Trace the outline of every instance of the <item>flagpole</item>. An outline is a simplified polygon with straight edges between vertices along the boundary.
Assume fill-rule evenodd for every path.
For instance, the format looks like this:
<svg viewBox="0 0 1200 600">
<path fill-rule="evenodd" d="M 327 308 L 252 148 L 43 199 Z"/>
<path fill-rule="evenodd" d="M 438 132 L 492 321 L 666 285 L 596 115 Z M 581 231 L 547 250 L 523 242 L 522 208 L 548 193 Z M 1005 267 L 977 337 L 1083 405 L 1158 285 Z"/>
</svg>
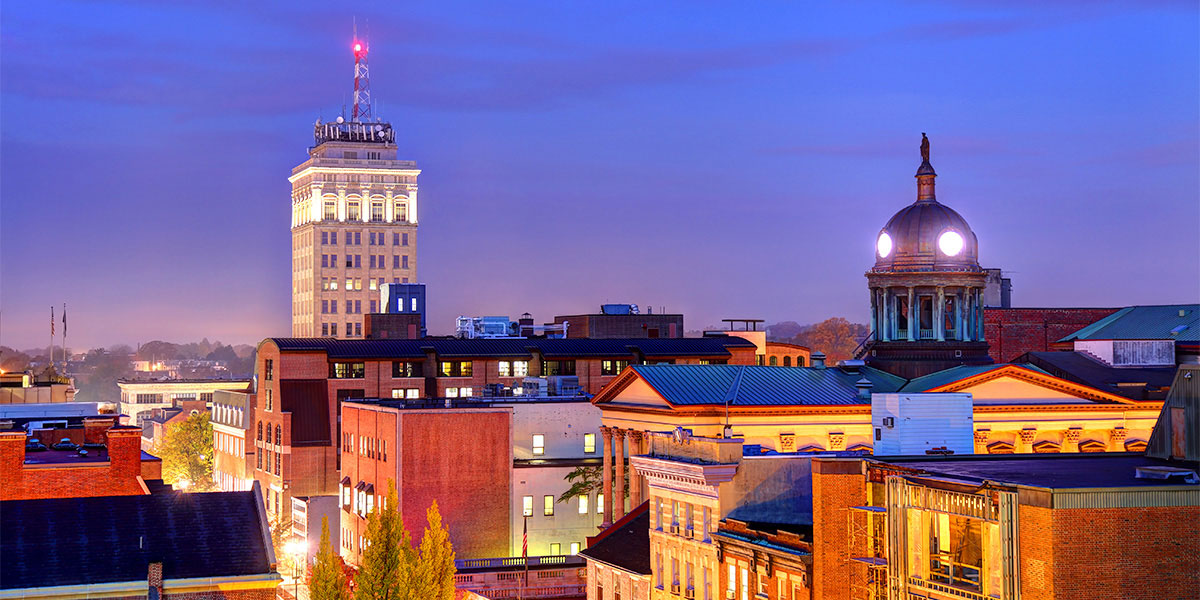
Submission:
<svg viewBox="0 0 1200 600">
<path fill-rule="evenodd" d="M 518 595 L 518 600 L 522 600 L 524 598 L 526 589 L 528 582 L 528 535 L 527 531 L 528 515 L 523 515 L 523 547 L 522 554 L 524 566 L 524 577 L 520 591 Z"/>
<path fill-rule="evenodd" d="M 54 308 L 52 304 L 51 308 L 50 319 L 50 341 L 49 352 L 48 365 L 51 369 L 54 365 L 53 356 L 53 349 L 55 333 L 54 312 Z"/>
<path fill-rule="evenodd" d="M 66 376 L 69 360 L 69 356 L 66 345 L 67 327 L 66 303 L 64 303 L 62 315 L 63 327 L 62 326 L 63 364 L 63 376 Z"/>
</svg>

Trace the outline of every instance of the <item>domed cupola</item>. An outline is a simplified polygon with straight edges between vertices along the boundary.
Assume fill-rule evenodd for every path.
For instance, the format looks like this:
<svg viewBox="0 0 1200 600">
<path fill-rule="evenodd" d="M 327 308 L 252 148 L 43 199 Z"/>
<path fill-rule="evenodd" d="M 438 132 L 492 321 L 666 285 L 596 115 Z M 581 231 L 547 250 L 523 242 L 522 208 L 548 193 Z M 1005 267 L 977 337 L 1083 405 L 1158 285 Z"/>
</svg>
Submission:
<svg viewBox="0 0 1200 600">
<path fill-rule="evenodd" d="M 876 260 L 872 272 L 980 271 L 977 238 L 964 218 L 955 211 L 936 200 L 934 189 L 935 172 L 929 161 L 929 140 L 923 133 L 921 148 L 923 161 L 916 175 L 918 182 L 918 198 L 914 203 L 902 209 L 889 220 L 876 238 Z"/>
<path fill-rule="evenodd" d="M 871 334 L 864 346 L 864 357 L 868 364 L 906 378 L 913 378 L 957 365 L 991 364 L 984 338 L 983 291 L 986 285 L 986 274 L 978 263 L 978 246 L 976 236 L 962 216 L 936 200 L 934 189 L 936 173 L 929 161 L 929 140 L 923 133 L 921 145 L 922 162 L 917 172 L 918 200 L 894 215 L 876 237 L 874 266 L 866 273 L 871 296 Z"/>
</svg>

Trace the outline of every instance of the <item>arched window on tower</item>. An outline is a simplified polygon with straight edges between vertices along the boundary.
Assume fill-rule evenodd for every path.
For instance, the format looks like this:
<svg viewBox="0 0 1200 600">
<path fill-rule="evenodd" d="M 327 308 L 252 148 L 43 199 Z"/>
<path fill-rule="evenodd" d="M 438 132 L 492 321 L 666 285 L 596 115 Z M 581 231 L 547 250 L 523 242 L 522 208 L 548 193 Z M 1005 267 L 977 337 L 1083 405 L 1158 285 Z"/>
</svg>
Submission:
<svg viewBox="0 0 1200 600">
<path fill-rule="evenodd" d="M 371 205 L 370 222 L 381 223 L 384 221 L 384 206 L 382 202 L 372 202 Z"/>
<path fill-rule="evenodd" d="M 337 205 L 336 200 L 331 199 L 327 199 L 324 201 L 323 212 L 323 220 L 337 220 Z"/>
<path fill-rule="evenodd" d="M 394 222 L 408 222 L 407 213 L 407 202 L 403 200 L 396 200 L 394 208 Z"/>
<path fill-rule="evenodd" d="M 361 206 L 359 201 L 356 200 L 347 202 L 347 220 L 352 221 L 362 221 L 361 210 Z"/>
</svg>

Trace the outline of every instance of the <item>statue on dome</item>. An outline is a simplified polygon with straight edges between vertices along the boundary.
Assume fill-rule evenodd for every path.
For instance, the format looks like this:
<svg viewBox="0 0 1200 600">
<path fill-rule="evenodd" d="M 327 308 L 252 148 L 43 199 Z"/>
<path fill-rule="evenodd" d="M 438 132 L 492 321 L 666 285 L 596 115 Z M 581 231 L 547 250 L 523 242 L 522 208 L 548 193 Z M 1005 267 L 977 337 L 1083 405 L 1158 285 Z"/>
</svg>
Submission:
<svg viewBox="0 0 1200 600">
<path fill-rule="evenodd" d="M 920 146 L 920 150 L 923 162 L 929 162 L 930 147 L 929 142 L 925 132 L 922 132 L 922 141 Z"/>
</svg>

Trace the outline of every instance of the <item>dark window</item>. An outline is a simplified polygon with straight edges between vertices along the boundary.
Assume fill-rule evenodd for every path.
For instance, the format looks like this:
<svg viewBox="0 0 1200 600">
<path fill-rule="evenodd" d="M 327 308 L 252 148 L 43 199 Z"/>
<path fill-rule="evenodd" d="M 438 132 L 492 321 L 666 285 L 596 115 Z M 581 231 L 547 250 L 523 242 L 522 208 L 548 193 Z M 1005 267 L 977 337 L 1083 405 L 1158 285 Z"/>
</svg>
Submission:
<svg viewBox="0 0 1200 600">
<path fill-rule="evenodd" d="M 275 455 L 275 459 L 274 474 L 278 476 L 281 474 L 281 457 L 280 453 L 276 452 Z"/>
<path fill-rule="evenodd" d="M 575 360 L 552 360 L 548 361 L 544 360 L 542 363 L 542 376 L 575 375 Z"/>
<path fill-rule="evenodd" d="M 416 362 L 398 362 L 393 362 L 393 371 L 392 375 L 394 378 L 409 377 L 419 377 L 423 376 L 423 372 L 422 363 Z"/>
<path fill-rule="evenodd" d="M 789 356 L 784 356 L 783 359 L 783 366 L 787 367 L 791 366 L 791 357 Z"/>
<path fill-rule="evenodd" d="M 265 359 L 265 380 L 269 381 L 273 379 L 273 359 Z"/>
<path fill-rule="evenodd" d="M 330 373 L 329 377 L 333 379 L 359 379 L 365 377 L 365 363 L 359 362 L 350 363 L 344 362 L 335 362 L 330 364 Z"/>
<path fill-rule="evenodd" d="M 275 431 L 275 445 L 282 445 L 282 439 L 281 426 L 276 424 Z"/>
<path fill-rule="evenodd" d="M 770 356 L 769 359 L 769 366 L 777 366 L 778 360 L 779 359 L 775 356 Z"/>
<path fill-rule="evenodd" d="M 256 468 L 260 470 L 262 469 L 262 452 L 261 450 L 257 452 L 256 453 Z"/>
<path fill-rule="evenodd" d="M 257 425 L 257 440 L 262 442 L 263 438 L 263 425 L 260 421 Z"/>
</svg>

